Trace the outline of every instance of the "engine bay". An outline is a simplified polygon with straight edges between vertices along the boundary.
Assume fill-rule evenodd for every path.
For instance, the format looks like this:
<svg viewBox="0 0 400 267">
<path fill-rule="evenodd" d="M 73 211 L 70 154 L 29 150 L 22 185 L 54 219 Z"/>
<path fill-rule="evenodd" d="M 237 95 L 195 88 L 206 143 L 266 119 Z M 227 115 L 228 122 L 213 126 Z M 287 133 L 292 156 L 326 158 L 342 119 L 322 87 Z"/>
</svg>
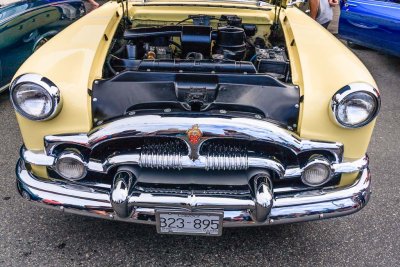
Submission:
<svg viewBox="0 0 400 267">
<path fill-rule="evenodd" d="M 184 15 L 169 17 L 165 13 L 165 21 L 160 19 L 158 14 L 143 13 L 123 18 L 112 40 L 103 69 L 103 78 L 94 82 L 92 93 L 93 125 L 99 125 L 107 121 L 126 116 L 142 114 L 174 114 L 191 113 L 191 116 L 221 116 L 248 117 L 272 121 L 288 129 L 297 129 L 300 99 L 298 87 L 292 84 L 290 63 L 287 52 L 283 31 L 272 12 L 258 11 L 257 17 L 243 10 L 239 12 L 243 17 L 229 14 L 217 15 L 210 10 L 210 15 Z"/>
<path fill-rule="evenodd" d="M 265 74 L 286 83 L 290 83 L 290 65 L 282 33 L 277 26 L 267 34 L 259 29 L 256 24 L 244 23 L 242 18 L 236 15 L 222 15 L 218 17 L 207 15 L 190 15 L 180 22 L 157 25 L 145 24 L 145 26 L 139 24 L 134 26 L 125 24 L 121 26 L 113 40 L 106 62 L 104 70 L 104 76 L 110 78 L 124 71 L 186 72 L 203 73 L 231 73 L 254 74 Z"/>
</svg>

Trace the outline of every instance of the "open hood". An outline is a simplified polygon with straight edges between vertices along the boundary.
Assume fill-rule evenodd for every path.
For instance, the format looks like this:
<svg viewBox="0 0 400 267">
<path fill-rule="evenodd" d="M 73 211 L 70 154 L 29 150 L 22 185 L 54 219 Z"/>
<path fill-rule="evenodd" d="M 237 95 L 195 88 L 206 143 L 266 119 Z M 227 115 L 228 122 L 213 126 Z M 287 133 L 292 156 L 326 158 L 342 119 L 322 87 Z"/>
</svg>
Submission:
<svg viewBox="0 0 400 267">
<path fill-rule="evenodd" d="M 272 5 L 273 6 L 280 6 L 285 7 L 294 3 L 290 0 L 272 0 L 268 1 L 268 0 L 263 1 L 257 0 L 205 0 L 201 1 L 195 0 L 186 0 L 182 1 L 176 0 L 176 1 L 154 0 L 143 1 L 141 0 L 128 0 L 131 2 L 139 2 L 144 5 L 152 5 L 171 4 L 178 3 L 176 4 L 181 4 L 182 2 L 189 3 L 193 2 L 193 4 L 208 3 L 223 3 L 227 5 L 229 4 L 237 6 L 238 5 L 258 7 L 268 6 Z M 122 1 L 124 0 L 118 0 L 118 2 Z"/>
</svg>

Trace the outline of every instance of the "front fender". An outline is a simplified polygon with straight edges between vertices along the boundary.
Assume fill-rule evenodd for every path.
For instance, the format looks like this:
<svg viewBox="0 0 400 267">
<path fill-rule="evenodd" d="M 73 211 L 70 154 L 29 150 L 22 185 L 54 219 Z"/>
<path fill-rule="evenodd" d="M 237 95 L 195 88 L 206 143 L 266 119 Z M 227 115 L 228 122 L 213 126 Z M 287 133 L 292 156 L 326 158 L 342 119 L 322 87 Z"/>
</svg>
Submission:
<svg viewBox="0 0 400 267">
<path fill-rule="evenodd" d="M 45 44 L 28 59 L 17 72 L 14 78 L 25 73 L 37 73 L 51 80 L 60 89 L 63 100 L 63 108 L 58 116 L 48 121 L 38 122 L 29 120 L 17 114 L 18 120 L 25 146 L 31 150 L 44 150 L 43 136 L 54 134 L 66 133 L 87 132 L 92 128 L 91 108 L 89 92 L 94 80 L 102 77 L 102 67 L 111 39 L 104 36 L 113 36 L 121 17 L 117 12 L 120 6 L 115 2 L 109 2 L 71 25 Z"/>
<path fill-rule="evenodd" d="M 299 86 L 303 101 L 301 106 L 298 131 L 299 137 L 315 140 L 333 141 L 343 143 L 345 158 L 353 160 L 362 157 L 366 153 L 373 129 L 375 121 L 358 129 L 345 129 L 336 125 L 329 117 L 329 106 L 332 96 L 341 88 L 351 83 L 358 82 L 366 82 L 377 88 L 376 84 L 370 73 L 359 59 L 341 42 L 321 26 L 297 8 L 287 8 L 280 19 L 284 30 L 292 66 L 293 82 Z"/>
</svg>

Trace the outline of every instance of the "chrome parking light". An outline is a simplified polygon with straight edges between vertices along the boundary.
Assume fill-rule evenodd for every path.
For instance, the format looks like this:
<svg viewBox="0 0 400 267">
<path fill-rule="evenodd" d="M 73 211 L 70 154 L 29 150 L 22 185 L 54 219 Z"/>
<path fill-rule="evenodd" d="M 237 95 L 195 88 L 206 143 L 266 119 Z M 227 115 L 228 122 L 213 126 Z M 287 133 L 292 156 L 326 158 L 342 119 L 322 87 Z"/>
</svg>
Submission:
<svg viewBox="0 0 400 267">
<path fill-rule="evenodd" d="M 56 172 L 61 176 L 66 179 L 74 181 L 83 179 L 87 173 L 87 165 L 80 154 L 74 151 L 65 151 L 60 154 L 56 159 L 55 168 Z"/>
<path fill-rule="evenodd" d="M 321 156 L 314 156 L 316 157 L 312 157 L 303 169 L 303 171 L 301 175 L 301 179 L 303 183 L 309 186 L 314 186 L 312 187 L 320 186 L 324 184 L 329 181 L 332 177 L 332 173 L 331 166 L 328 160 Z"/>
</svg>

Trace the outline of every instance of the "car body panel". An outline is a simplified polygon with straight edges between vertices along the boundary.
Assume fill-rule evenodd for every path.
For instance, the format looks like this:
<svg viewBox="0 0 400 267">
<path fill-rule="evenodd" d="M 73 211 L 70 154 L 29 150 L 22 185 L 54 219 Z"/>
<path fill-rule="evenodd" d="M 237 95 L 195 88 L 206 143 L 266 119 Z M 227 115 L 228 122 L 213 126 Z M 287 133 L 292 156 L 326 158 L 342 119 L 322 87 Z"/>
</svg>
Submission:
<svg viewBox="0 0 400 267">
<path fill-rule="evenodd" d="M 376 88 L 377 86 L 372 77 L 366 68 L 358 58 L 330 33 L 296 8 L 289 8 L 286 10 L 287 18 L 287 22 L 290 26 L 292 35 L 287 31 L 288 39 L 291 40 L 295 39 L 294 45 L 297 49 L 299 58 L 292 66 L 298 69 L 299 76 L 293 76 L 293 82 L 299 85 L 304 96 L 304 101 L 301 107 L 299 130 L 300 137 L 315 140 L 338 141 L 344 144 L 345 150 L 345 158 L 354 159 L 365 153 L 374 127 L 374 123 L 358 129 L 345 129 L 338 126 L 330 121 L 328 109 L 331 98 L 337 90 L 348 84 L 361 81 L 369 83 Z M 342 68 L 332 67 L 334 66 L 347 66 Z M 325 77 L 331 77 L 329 80 Z"/>
<path fill-rule="evenodd" d="M 300 108 L 300 116 L 298 132 L 289 132 L 297 136 L 314 140 L 341 142 L 345 148 L 344 155 L 345 159 L 356 159 L 362 157 L 366 152 L 374 124 L 372 123 L 359 129 L 344 129 L 336 125 L 329 117 L 328 106 L 333 94 L 346 85 L 353 82 L 367 82 L 376 87 L 375 82 L 365 67 L 343 44 L 297 8 L 288 8 L 281 12 L 280 19 L 284 29 L 292 70 L 293 83 L 299 86 L 304 100 Z M 102 77 L 102 69 L 111 38 L 115 31 L 122 12 L 120 5 L 114 2 L 109 2 L 66 29 L 33 55 L 19 70 L 16 76 L 26 73 L 37 72 L 53 81 L 60 88 L 64 103 L 64 107 L 58 116 L 50 121 L 38 122 L 28 120 L 17 114 L 18 119 L 25 145 L 27 149 L 37 151 L 44 151 L 43 137 L 49 135 L 88 132 L 92 127 L 90 96 L 88 92 L 91 88 L 94 81 Z M 136 16 L 140 14 L 145 20 L 163 13 L 163 17 L 178 20 L 191 11 L 197 9 L 206 11 L 199 1 L 196 6 L 182 7 L 183 2 L 179 2 L 180 7 L 176 9 L 171 8 L 171 4 L 158 6 L 153 1 L 151 6 L 147 7 L 142 4 L 132 7 L 131 12 Z M 220 7 L 228 3 L 208 3 L 207 12 L 214 8 L 215 14 L 228 13 L 232 14 L 252 16 L 255 21 L 262 14 L 266 15 L 264 6 L 258 9 L 242 9 L 238 10 Z M 42 177 L 47 170 L 43 167 L 33 166 L 34 172 Z M 342 183 L 347 183 L 355 179 L 356 175 L 350 174 Z M 341 68 L 331 66 L 347 66 Z M 321 58 L 325 63 L 321 65 Z"/>
<path fill-rule="evenodd" d="M 0 8 L 0 88 L 4 88 L 8 84 L 20 65 L 37 49 L 40 42 L 49 39 L 86 13 L 83 2 L 79 0 L 65 0 L 61 1 L 43 0 L 41 1 L 20 1 Z"/>
<path fill-rule="evenodd" d="M 24 73 L 40 70 L 40 74 L 53 80 L 56 85 L 62 90 L 62 96 L 64 104 L 62 112 L 58 116 L 52 120 L 43 122 L 37 122 L 28 120 L 17 114 L 18 120 L 24 140 L 25 145 L 30 149 L 37 150 L 43 150 L 43 136 L 51 134 L 64 133 L 87 132 L 92 128 L 91 109 L 90 98 L 88 91 L 95 79 L 101 78 L 102 72 L 102 65 L 104 61 L 110 41 L 105 39 L 104 34 L 111 36 L 117 27 L 121 16 L 116 13 L 119 6 L 116 2 L 109 2 L 70 26 L 31 56 L 21 67 L 18 71 L 15 76 L 16 77 Z M 35 128 L 35 133 L 31 131 L 32 127 Z M 65 40 L 71 40 L 66 43 Z"/>
<path fill-rule="evenodd" d="M 339 35 L 343 38 L 356 44 L 367 47 L 398 56 L 400 56 L 400 2 L 390 1 L 366 0 L 349 0 L 341 2 L 341 13 L 339 23 Z"/>
</svg>

